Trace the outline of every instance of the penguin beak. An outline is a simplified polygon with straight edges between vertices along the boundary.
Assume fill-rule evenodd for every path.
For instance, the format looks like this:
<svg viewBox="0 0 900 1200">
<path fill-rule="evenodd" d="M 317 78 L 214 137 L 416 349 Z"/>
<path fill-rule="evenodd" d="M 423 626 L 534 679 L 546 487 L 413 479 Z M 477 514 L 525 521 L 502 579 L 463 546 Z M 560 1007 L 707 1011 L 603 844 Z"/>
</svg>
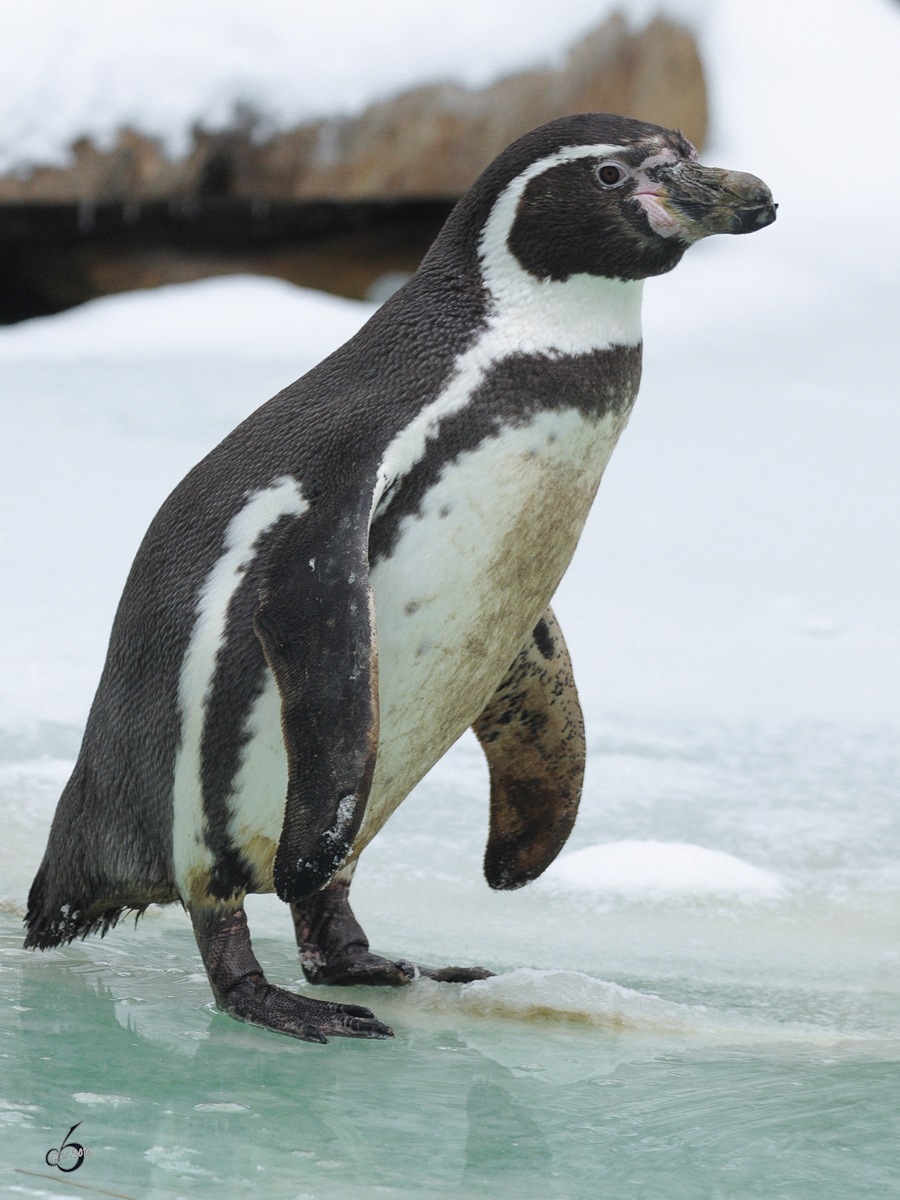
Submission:
<svg viewBox="0 0 900 1200">
<path fill-rule="evenodd" d="M 639 188 L 633 197 L 643 208 L 651 225 L 661 237 L 674 237 L 690 243 L 718 233 L 740 234 L 750 233 L 769 225 L 775 220 L 777 207 L 767 186 L 759 179 L 749 174 L 706 167 L 694 162 L 681 162 L 664 176 L 663 180 Z"/>
</svg>

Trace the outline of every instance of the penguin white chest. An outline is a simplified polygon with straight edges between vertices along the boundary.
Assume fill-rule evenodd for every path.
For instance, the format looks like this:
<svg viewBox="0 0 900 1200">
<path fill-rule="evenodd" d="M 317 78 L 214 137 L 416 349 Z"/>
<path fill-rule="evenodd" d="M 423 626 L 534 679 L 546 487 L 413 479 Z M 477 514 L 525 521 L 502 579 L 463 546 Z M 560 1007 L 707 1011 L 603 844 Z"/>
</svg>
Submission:
<svg viewBox="0 0 900 1200">
<path fill-rule="evenodd" d="M 539 412 L 527 423 L 509 424 L 445 465 L 437 481 L 424 495 L 415 514 L 404 516 L 391 555 L 377 562 L 370 573 L 376 608 L 381 718 L 378 763 L 356 853 L 368 842 L 407 793 L 482 711 L 501 677 L 548 604 L 572 556 L 603 471 L 627 417 L 626 411 L 591 419 L 574 408 Z"/>
<path fill-rule="evenodd" d="M 420 779 L 482 712 L 504 673 L 550 601 L 574 551 L 603 472 L 628 415 L 627 407 L 596 419 L 573 408 L 539 412 L 529 420 L 501 426 L 475 447 L 447 461 L 413 513 L 403 517 L 390 552 L 372 566 L 370 577 L 375 599 L 380 712 L 378 760 L 365 816 L 351 854 L 356 857 Z M 245 728 L 247 741 L 232 792 L 230 836 L 256 870 L 257 890 L 272 890 L 272 864 L 282 824 L 287 783 L 287 765 L 281 726 L 280 700 L 274 679 L 268 671 L 265 688 L 252 706 Z"/>
</svg>

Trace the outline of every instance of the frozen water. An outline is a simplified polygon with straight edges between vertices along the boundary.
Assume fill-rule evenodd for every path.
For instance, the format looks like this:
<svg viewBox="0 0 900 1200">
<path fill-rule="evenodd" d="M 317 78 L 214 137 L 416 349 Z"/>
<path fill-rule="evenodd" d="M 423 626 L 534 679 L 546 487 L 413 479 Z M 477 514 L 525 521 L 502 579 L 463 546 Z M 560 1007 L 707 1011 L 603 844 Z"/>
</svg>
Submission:
<svg viewBox="0 0 900 1200">
<path fill-rule="evenodd" d="M 697 246 L 673 275 L 647 284 L 645 380 L 634 416 L 613 458 L 580 549 L 554 603 L 569 642 L 588 720 L 589 762 L 582 813 L 558 870 L 586 861 L 591 888 L 538 885 L 510 894 L 490 893 L 479 874 L 487 820 L 487 775 L 477 744 L 464 737 L 366 851 L 354 889 L 355 905 L 376 949 L 430 964 L 483 962 L 499 976 L 465 988 L 422 980 L 401 992 L 359 996 L 396 1028 L 394 1043 L 306 1046 L 238 1025 L 215 1012 L 186 917 L 175 908 L 152 910 L 138 926 L 42 955 L 21 951 L 21 910 L 99 673 L 112 612 L 137 542 L 159 503 L 188 468 L 241 418 L 347 334 L 371 310 L 262 281 L 221 281 L 115 300 L 0 333 L 0 549 L 6 580 L 0 603 L 0 933 L 0 1185 L 11 1196 L 68 1194 L 43 1159 L 71 1127 L 92 1153 L 72 1181 L 128 1196 L 416 1197 L 596 1198 L 884 1198 L 899 1193 L 897 1063 L 900 1058 L 900 653 L 896 361 L 900 228 L 885 208 L 900 169 L 883 139 L 899 100 L 900 8 L 885 2 L 712 6 L 704 29 L 719 95 L 718 160 L 766 177 L 782 204 L 777 224 L 757 236 Z M 249 904 L 257 951 L 272 979 L 304 988 L 284 908 L 270 896 Z"/>
</svg>

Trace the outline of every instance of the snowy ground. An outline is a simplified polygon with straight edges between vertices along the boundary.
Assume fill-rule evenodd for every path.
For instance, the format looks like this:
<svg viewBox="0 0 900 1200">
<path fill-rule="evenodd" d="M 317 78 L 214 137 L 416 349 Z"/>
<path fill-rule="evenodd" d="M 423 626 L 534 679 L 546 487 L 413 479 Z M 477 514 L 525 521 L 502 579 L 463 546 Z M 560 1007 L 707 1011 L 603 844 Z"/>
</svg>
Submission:
<svg viewBox="0 0 900 1200">
<path fill-rule="evenodd" d="M 403 807 L 366 854 L 355 888 L 359 912 L 379 950 L 486 963 L 502 975 L 469 991 L 427 984 L 371 1002 L 401 1033 L 395 1047 L 330 1046 L 327 1060 L 285 1050 L 212 1014 L 184 916 L 171 910 L 63 953 L 22 955 L 17 918 L 95 686 L 117 597 L 142 530 L 171 486 L 236 421 L 349 333 L 372 310 L 267 280 L 218 280 L 99 301 L 71 313 L 0 331 L 0 558 L 7 572 L 0 605 L 0 797 L 5 835 L 0 860 L 10 970 L 3 977 L 14 1062 L 9 1125 L 43 1156 L 48 1129 L 88 1117 L 111 1143 L 93 1178 L 191 1193 L 246 1194 L 248 1171 L 271 1170 L 272 1196 L 476 1195 L 580 1197 L 873 1197 L 895 1194 L 900 1003 L 900 721 L 898 301 L 900 230 L 891 207 L 900 169 L 888 136 L 900 101 L 900 6 L 881 1 L 744 5 L 729 0 L 709 9 L 704 27 L 718 100 L 715 160 L 762 175 L 782 204 L 776 226 L 750 238 L 711 240 L 645 292 L 645 384 L 556 605 L 587 712 L 591 749 L 585 799 L 568 857 L 547 880 L 513 895 L 492 895 L 477 875 L 486 819 L 486 777 L 476 746 L 464 740 Z M 281 905 L 260 898 L 251 915 L 267 960 L 281 980 L 299 975 Z M 517 1168 L 498 1146 L 530 1146 Z M 209 1129 L 229 1153 L 209 1158 Z M 517 1169 L 544 1181 L 530 1193 Z M 53 1020 L 73 1035 L 59 1045 Z"/>
</svg>

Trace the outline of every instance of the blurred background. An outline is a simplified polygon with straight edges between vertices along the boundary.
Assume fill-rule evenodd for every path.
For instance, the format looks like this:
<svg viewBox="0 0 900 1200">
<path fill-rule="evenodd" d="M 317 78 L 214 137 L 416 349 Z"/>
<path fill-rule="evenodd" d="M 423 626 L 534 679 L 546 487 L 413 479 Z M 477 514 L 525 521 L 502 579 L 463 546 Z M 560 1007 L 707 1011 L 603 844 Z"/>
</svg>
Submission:
<svg viewBox="0 0 900 1200">
<path fill-rule="evenodd" d="M 517 136 L 555 117 L 578 111 L 616 111 L 681 129 L 702 148 L 707 126 L 706 89 L 695 37 L 683 22 L 661 15 L 631 23 L 582 0 L 568 0 L 551 15 L 535 4 L 486 11 L 467 0 L 452 15 L 412 4 L 313 7 L 270 0 L 252 8 L 238 1 L 123 7 L 100 0 L 74 7 L 42 0 L 35 9 L 10 11 L 2 56 L 6 91 L 0 106 L 0 256 L 4 275 L 0 320 L 11 321 L 60 310 L 98 295 L 242 271 L 268 275 L 350 297 L 375 299 L 414 269 L 454 203 L 498 152 Z"/>
<path fill-rule="evenodd" d="M 429 1196 L 650 1200 L 814 1200 L 899 1196 L 897 1066 L 900 1055 L 900 509 L 898 371 L 900 4 L 893 0 L 690 0 L 335 4 L 220 1 L 0 0 L 0 830 L 0 1194 L 69 1195 L 43 1158 L 74 1122 L 96 1151 L 77 1182 L 130 1197 L 266 1195 L 293 1200 Z M 751 238 L 710 238 L 645 289 L 642 392 L 554 605 L 571 649 L 590 740 L 584 801 L 569 847 L 541 881 L 514 894 L 491 894 L 479 872 L 487 825 L 487 771 L 468 734 L 419 786 L 364 855 L 353 903 L 376 949 L 429 963 L 484 962 L 498 977 L 466 988 L 421 981 L 399 993 L 350 994 L 395 1025 L 395 1042 L 304 1047 L 217 1015 L 184 913 L 160 908 L 100 939 L 37 955 L 20 949 L 25 898 L 95 690 L 118 597 L 142 533 L 170 489 L 239 420 L 349 337 L 415 268 L 455 200 L 506 141 L 543 120 L 603 108 L 682 128 L 711 163 L 759 174 L 780 202 L 777 224 Z M 304 989 L 286 912 L 272 896 L 249 899 L 256 949 L 273 980 Z"/>
</svg>

